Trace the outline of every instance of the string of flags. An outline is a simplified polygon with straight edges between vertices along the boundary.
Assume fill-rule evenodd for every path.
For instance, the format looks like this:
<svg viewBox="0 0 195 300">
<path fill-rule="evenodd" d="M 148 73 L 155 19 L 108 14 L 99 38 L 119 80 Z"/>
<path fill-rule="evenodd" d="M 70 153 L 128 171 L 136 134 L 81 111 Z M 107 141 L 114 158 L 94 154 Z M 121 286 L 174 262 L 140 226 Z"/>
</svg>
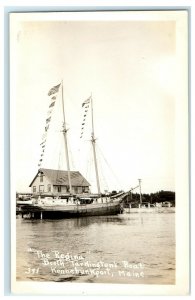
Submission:
<svg viewBox="0 0 195 300">
<path fill-rule="evenodd" d="M 88 112 L 91 99 L 91 96 L 85 100 L 82 104 L 82 108 L 84 109 L 82 121 L 81 128 L 81 133 L 80 138 L 82 138 L 84 132 L 84 128 L 87 115 Z"/>
<path fill-rule="evenodd" d="M 40 169 L 43 159 L 45 150 L 45 146 L 47 138 L 48 131 L 49 129 L 49 124 L 50 126 L 52 112 L 55 105 L 55 104 L 61 83 L 53 87 L 49 90 L 48 95 L 50 98 L 49 111 L 48 109 L 47 115 L 46 122 L 43 135 L 42 136 L 42 140 L 40 144 L 41 148 L 41 153 L 39 161 L 38 166 Z"/>
</svg>

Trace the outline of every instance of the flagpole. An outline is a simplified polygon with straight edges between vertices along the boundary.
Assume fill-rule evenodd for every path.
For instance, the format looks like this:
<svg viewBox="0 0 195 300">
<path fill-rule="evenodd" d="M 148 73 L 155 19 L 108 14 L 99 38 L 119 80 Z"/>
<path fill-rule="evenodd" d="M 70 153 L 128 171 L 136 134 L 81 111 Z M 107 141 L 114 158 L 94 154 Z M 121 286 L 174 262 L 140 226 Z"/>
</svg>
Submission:
<svg viewBox="0 0 195 300">
<path fill-rule="evenodd" d="M 68 149 L 67 137 L 67 133 L 68 129 L 66 128 L 65 113 L 64 103 L 63 88 L 63 79 L 61 82 L 62 99 L 62 103 L 63 117 L 63 130 L 62 130 L 64 138 L 65 151 L 67 167 L 68 175 L 69 191 L 71 195 L 72 193 L 72 188 L 70 172 L 69 154 Z"/>
<path fill-rule="evenodd" d="M 101 195 L 100 184 L 99 179 L 98 168 L 97 163 L 96 152 L 96 148 L 95 146 L 96 140 L 94 136 L 94 126 L 93 111 L 93 107 L 92 94 L 91 96 L 91 115 L 92 127 L 91 140 L 93 149 L 94 163 L 95 167 L 96 181 L 97 186 L 98 194 Z"/>
</svg>

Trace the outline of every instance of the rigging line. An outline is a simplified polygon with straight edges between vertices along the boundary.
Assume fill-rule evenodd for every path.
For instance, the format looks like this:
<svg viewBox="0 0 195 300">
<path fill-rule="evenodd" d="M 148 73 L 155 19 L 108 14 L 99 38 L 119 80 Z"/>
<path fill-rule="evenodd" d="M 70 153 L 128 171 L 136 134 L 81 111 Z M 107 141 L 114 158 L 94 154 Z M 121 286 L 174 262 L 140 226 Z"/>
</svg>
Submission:
<svg viewBox="0 0 195 300">
<path fill-rule="evenodd" d="M 60 170 L 61 156 L 61 151 L 59 152 L 58 163 L 58 170 Z M 62 145 L 62 140 L 60 140 L 60 148 L 58 149 L 61 149 Z"/>
<path fill-rule="evenodd" d="M 58 165 L 57 172 L 56 180 L 60 179 L 59 178 L 60 162 L 61 158 L 61 153 L 59 153 Z"/>
<path fill-rule="evenodd" d="M 117 185 L 118 183 L 121 187 L 122 186 L 120 181 L 118 177 L 117 176 L 108 162 L 104 156 L 99 146 L 99 145 L 96 144 L 96 145 L 98 149 L 98 150 L 102 156 L 106 164 L 114 176 L 116 181 L 117 181 Z"/>
<path fill-rule="evenodd" d="M 109 190 L 109 186 L 108 181 L 107 182 L 105 175 L 104 177 L 103 167 L 100 159 L 98 159 L 98 163 L 101 174 L 101 177 L 99 177 L 103 179 L 101 180 L 100 178 L 101 182 L 101 185 L 107 189 Z M 97 150 L 99 150 L 98 148 Z"/>
<path fill-rule="evenodd" d="M 88 169 L 90 157 L 90 153 L 91 153 L 89 149 L 88 150 L 86 157 L 89 159 L 87 159 L 85 164 L 86 168 L 83 166 L 85 169 L 85 171 L 83 173 L 85 178 L 84 180 L 84 177 L 81 182 L 82 184 L 85 180 L 85 179 L 88 181 L 89 181 L 88 178 Z M 79 157 L 81 160 L 81 154 L 79 151 L 80 156 Z M 82 165 L 80 164 L 79 164 L 80 166 Z M 79 150 L 80 152 L 80 149 Z"/>
<path fill-rule="evenodd" d="M 72 169 L 76 170 L 75 169 L 75 164 L 73 156 L 73 154 L 72 150 L 70 146 L 70 142 L 69 144 L 69 148 L 70 158 L 70 163 L 72 167 Z"/>
<path fill-rule="evenodd" d="M 86 177 L 89 177 L 87 176 L 91 177 L 92 163 L 92 158 L 93 154 L 92 156 L 93 152 L 91 143 L 90 142 L 90 146 L 89 148 L 87 158 L 88 156 L 87 164 Z"/>
<path fill-rule="evenodd" d="M 50 160 L 53 165 L 53 162 L 56 162 L 56 156 L 57 152 L 59 157 L 61 155 L 61 153 L 60 149 L 62 143 L 62 139 L 60 137 L 60 133 L 58 136 L 57 142 L 54 145 L 56 146 L 54 146 L 50 155 L 50 157 L 51 155 Z M 58 159 L 58 168 L 59 166 L 59 158 Z M 50 136 L 50 140 L 49 142 L 51 143 L 51 138 Z M 59 134 L 60 132 L 58 131 Z M 53 142 L 52 144 L 53 146 Z"/>
<path fill-rule="evenodd" d="M 102 161 L 100 158 L 99 152 L 100 154 L 99 147 L 96 147 L 97 153 L 97 159 L 98 167 L 100 175 L 100 181 L 102 188 L 104 188 L 109 189 L 109 185 L 104 174 L 106 172 L 102 171 L 104 170 L 103 166 Z"/>
<path fill-rule="evenodd" d="M 71 95 L 67 87 L 68 86 L 64 84 L 66 83 L 64 82 L 63 81 L 64 87 L 63 91 L 65 96 L 67 105 L 72 112 L 76 113 L 77 117 L 76 116 L 76 120 L 78 119 L 79 121 L 79 114 L 75 109 L 78 105 L 77 97 L 75 100 L 75 97 Z M 69 121 L 68 123 L 66 119 L 66 124 L 68 128 L 70 125 L 71 121 L 68 115 L 66 117 L 70 122 Z M 76 128 L 75 123 L 75 118 L 74 120 L 74 124 L 71 124 L 71 132 Z M 80 124 L 76 125 L 79 126 L 79 125 Z"/>
<path fill-rule="evenodd" d="M 95 185 L 95 177 L 93 165 L 93 151 L 92 147 L 93 148 L 91 143 L 90 142 L 90 146 L 88 152 L 87 168 L 86 177 L 88 180 L 90 184 L 90 189 L 93 189 Z"/>
</svg>

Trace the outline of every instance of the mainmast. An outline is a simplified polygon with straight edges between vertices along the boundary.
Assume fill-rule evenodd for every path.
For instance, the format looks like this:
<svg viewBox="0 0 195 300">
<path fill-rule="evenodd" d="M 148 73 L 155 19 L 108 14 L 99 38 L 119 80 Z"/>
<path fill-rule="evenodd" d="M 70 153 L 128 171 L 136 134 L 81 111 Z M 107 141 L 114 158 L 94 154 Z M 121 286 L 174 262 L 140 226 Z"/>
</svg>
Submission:
<svg viewBox="0 0 195 300">
<path fill-rule="evenodd" d="M 101 195 L 100 185 L 99 178 L 97 162 L 96 153 L 96 140 L 94 134 L 94 126 L 93 111 L 93 107 L 92 94 L 91 97 L 91 115 L 92 127 L 91 140 L 93 149 L 94 163 L 95 167 L 96 181 L 97 186 L 98 194 Z"/>
<path fill-rule="evenodd" d="M 61 82 L 62 94 L 62 102 L 63 118 L 63 127 L 62 131 L 64 138 L 65 151 L 67 167 L 68 175 L 69 191 L 71 195 L 72 193 L 72 188 L 70 172 L 69 154 L 68 149 L 67 137 L 67 133 L 68 129 L 66 128 L 65 113 L 64 105 L 63 88 L 63 81 Z"/>
</svg>

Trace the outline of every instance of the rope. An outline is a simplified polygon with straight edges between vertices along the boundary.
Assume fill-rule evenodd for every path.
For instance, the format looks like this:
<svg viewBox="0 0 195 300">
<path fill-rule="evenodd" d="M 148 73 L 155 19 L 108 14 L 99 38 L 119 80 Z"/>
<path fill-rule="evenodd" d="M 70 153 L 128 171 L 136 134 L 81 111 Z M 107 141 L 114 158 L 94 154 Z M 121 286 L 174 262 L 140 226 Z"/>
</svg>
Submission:
<svg viewBox="0 0 195 300">
<path fill-rule="evenodd" d="M 99 146 L 97 145 L 98 150 L 105 162 L 108 168 L 108 170 L 109 168 L 111 172 L 115 178 L 116 181 L 118 185 L 122 186 L 119 179 L 114 172 L 112 168 L 104 156 Z"/>
</svg>

